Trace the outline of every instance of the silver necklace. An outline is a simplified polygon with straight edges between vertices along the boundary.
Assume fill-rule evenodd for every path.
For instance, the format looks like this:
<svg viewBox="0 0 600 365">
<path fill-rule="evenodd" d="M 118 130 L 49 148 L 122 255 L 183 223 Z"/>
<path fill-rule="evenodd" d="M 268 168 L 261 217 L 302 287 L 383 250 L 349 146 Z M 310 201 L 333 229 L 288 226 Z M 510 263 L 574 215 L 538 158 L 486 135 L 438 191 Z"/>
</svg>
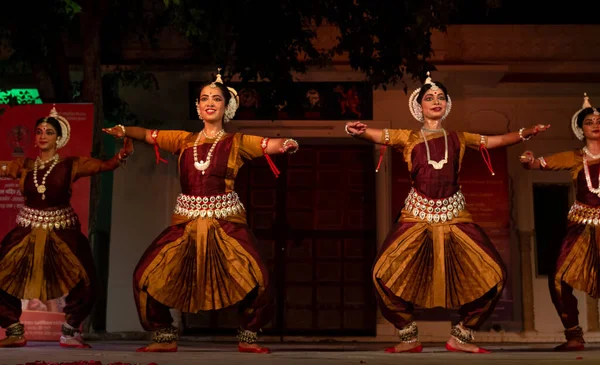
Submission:
<svg viewBox="0 0 600 365">
<path fill-rule="evenodd" d="M 201 137 L 203 134 L 207 138 L 209 138 L 204 131 L 204 130 L 199 133 L 194 143 L 193 149 L 194 157 L 194 166 L 197 170 L 202 171 L 202 175 L 205 175 L 205 170 L 209 167 L 212 155 L 217 144 L 220 140 L 224 134 L 224 130 L 222 128 L 215 136 L 215 140 L 211 146 L 209 150 L 205 161 L 198 161 L 198 144 Z"/>
<path fill-rule="evenodd" d="M 445 145 L 445 152 L 444 157 L 443 159 L 439 161 L 435 161 L 431 159 L 429 146 L 428 145 L 426 137 L 424 133 L 423 129 L 421 129 L 421 133 L 424 140 L 425 145 L 426 149 L 428 164 L 432 165 L 434 169 L 438 170 L 442 169 L 445 164 L 447 163 L 448 159 L 448 141 L 446 132 L 443 128 L 441 131 L 442 131 L 444 135 Z"/>
</svg>

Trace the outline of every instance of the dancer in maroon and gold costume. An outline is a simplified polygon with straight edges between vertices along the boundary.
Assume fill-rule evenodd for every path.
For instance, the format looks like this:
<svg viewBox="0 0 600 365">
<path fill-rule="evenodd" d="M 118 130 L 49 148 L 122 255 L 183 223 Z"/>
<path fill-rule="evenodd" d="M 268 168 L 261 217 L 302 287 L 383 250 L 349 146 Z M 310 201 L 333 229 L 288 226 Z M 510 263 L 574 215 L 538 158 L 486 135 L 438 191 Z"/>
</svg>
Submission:
<svg viewBox="0 0 600 365">
<path fill-rule="evenodd" d="M 95 298 L 95 271 L 89 242 L 81 230 L 77 216 L 70 205 L 71 186 L 77 179 L 106 171 L 112 171 L 122 164 L 133 151 L 132 143 L 128 139 L 117 155 L 110 160 L 105 161 L 84 157 L 60 157 L 56 151 L 65 146 L 69 140 L 70 128 L 68 121 L 57 113 L 54 107 L 49 116 L 37 121 L 35 141 L 41 152 L 36 159 L 22 158 L 0 164 L 0 176 L 20 179 L 21 192 L 25 199 L 25 204 L 17 216 L 17 227 L 10 231 L 0 243 L 0 326 L 6 329 L 6 337 L 0 343 L 0 347 L 16 347 L 25 346 L 27 342 L 24 336 L 24 325 L 19 322 L 22 310 L 21 299 L 37 299 L 44 301 L 59 298 L 67 294 L 65 307 L 66 321 L 62 326 L 61 347 L 89 348 L 83 341 L 79 329 L 82 322 L 91 312 Z"/>
<path fill-rule="evenodd" d="M 458 308 L 461 321 L 453 326 L 446 347 L 449 351 L 484 353 L 488 352 L 472 343 L 474 333 L 491 314 L 504 288 L 506 277 L 505 268 L 498 253 L 483 230 L 472 221 L 458 182 L 462 159 L 467 148 L 481 149 L 491 170 L 487 149 L 515 144 L 549 128 L 543 125 L 497 136 L 485 136 L 477 134 L 446 131 L 441 124 L 451 109 L 451 100 L 444 85 L 428 77 L 424 85 L 413 93 L 409 99 L 409 108 L 414 117 L 423 124 L 421 130 L 380 130 L 369 128 L 359 121 L 346 124 L 346 131 L 354 137 L 396 148 L 402 152 L 410 172 L 411 190 L 397 222 L 383 243 L 373 268 L 373 280 L 381 313 L 397 328 L 401 343 L 386 352 L 422 352 L 422 347 L 418 338 L 418 327 L 413 318 L 413 308 Z"/>
<path fill-rule="evenodd" d="M 595 298 L 600 297 L 600 250 L 600 183 L 599 179 L 600 169 L 600 112 L 590 104 L 588 97 L 585 94 L 583 107 L 575 113 L 571 121 L 571 127 L 577 138 L 585 142 L 584 148 L 535 159 L 532 151 L 526 151 L 520 158 L 525 168 L 555 171 L 560 170 L 570 170 L 577 191 L 576 200 L 568 215 L 568 230 L 560 249 L 553 274 L 549 276 L 549 286 L 552 300 L 565 329 L 566 342 L 556 347 L 556 351 L 575 351 L 584 349 L 583 331 L 579 324 L 578 317 L 577 300 L 573 294 L 573 288 L 580 290 Z"/>
<path fill-rule="evenodd" d="M 235 177 L 245 161 L 265 155 L 275 173 L 277 169 L 267 155 L 297 151 L 298 143 L 291 139 L 271 139 L 237 133 L 226 134 L 222 124 L 232 119 L 238 106 L 237 92 L 224 86 L 219 73 L 216 81 L 202 88 L 197 105 L 198 116 L 206 123 L 200 134 L 181 131 L 153 131 L 135 127 L 118 126 L 105 131 L 118 137 L 125 136 L 152 144 L 158 149 L 179 154 L 179 169 L 182 192 L 178 198 L 171 225 L 160 234 L 143 255 L 134 272 L 134 292 L 140 320 L 145 330 L 154 332 L 152 344 L 138 350 L 145 352 L 168 352 L 177 350 L 177 331 L 172 325 L 171 308 L 193 313 L 224 308 L 240 303 L 241 324 L 238 334 L 239 352 L 268 353 L 268 349 L 257 345 L 257 332 L 271 320 L 272 312 L 269 277 L 263 261 L 259 256 L 256 240 L 247 226 L 244 208 L 234 190 Z"/>
</svg>

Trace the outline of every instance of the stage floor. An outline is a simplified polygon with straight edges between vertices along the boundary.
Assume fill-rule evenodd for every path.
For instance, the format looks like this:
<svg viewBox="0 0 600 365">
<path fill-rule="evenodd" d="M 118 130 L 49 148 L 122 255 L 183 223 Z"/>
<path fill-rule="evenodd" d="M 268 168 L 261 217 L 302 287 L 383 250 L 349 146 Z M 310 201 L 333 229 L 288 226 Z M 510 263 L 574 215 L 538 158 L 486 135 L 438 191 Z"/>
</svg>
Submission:
<svg viewBox="0 0 600 365">
<path fill-rule="evenodd" d="M 600 364 L 600 344 L 588 344 L 585 351 L 569 353 L 556 353 L 551 351 L 552 344 L 493 344 L 482 346 L 494 351 L 491 355 L 447 353 L 442 344 L 427 344 L 422 354 L 387 354 L 381 350 L 391 344 L 370 343 L 366 344 L 346 343 L 316 344 L 304 343 L 276 343 L 268 344 L 274 353 L 268 354 L 239 354 L 234 343 L 181 343 L 179 353 L 136 353 L 135 349 L 144 345 L 145 342 L 129 341 L 91 342 L 92 349 L 81 350 L 61 349 L 57 343 L 37 342 L 30 342 L 27 347 L 15 349 L 0 349 L 0 365 L 15 365 L 41 361 L 58 363 L 95 360 L 105 365 L 116 362 L 145 365 L 151 363 L 159 365 L 176 365 L 207 364 L 214 365 L 229 364 L 258 365 L 281 364 L 307 365 L 314 364 L 363 364 L 367 365 L 430 364 L 460 365 L 481 364 L 493 365 L 514 364 L 556 364 L 560 363 L 589 364 Z"/>
</svg>

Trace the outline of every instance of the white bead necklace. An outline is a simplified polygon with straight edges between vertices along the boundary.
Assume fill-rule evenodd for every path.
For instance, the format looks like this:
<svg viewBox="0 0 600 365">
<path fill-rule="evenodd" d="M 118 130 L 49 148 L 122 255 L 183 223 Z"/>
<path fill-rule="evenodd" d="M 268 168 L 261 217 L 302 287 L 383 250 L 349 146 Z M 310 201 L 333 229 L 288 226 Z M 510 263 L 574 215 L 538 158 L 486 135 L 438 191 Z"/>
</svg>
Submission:
<svg viewBox="0 0 600 365">
<path fill-rule="evenodd" d="M 33 178 L 34 184 L 36 188 L 38 193 L 42 194 L 42 200 L 45 200 L 46 185 L 45 187 L 46 180 L 50 173 L 59 161 L 59 155 L 57 154 L 50 159 L 46 161 L 42 161 L 38 155 L 34 163 Z M 38 168 L 44 169 L 46 163 L 50 162 L 51 160 L 52 163 L 45 173 L 42 179 L 41 183 L 38 184 L 37 178 Z"/>
<path fill-rule="evenodd" d="M 588 149 L 587 146 L 584 146 L 582 149 L 586 155 L 590 157 L 592 159 L 600 159 L 600 154 L 596 155 L 592 154 Z"/>
<path fill-rule="evenodd" d="M 42 159 L 38 156 L 36 159 L 36 161 L 39 161 L 39 169 L 44 169 L 46 164 L 50 163 L 52 160 L 53 162 L 57 155 L 54 155 L 54 156 L 45 161 L 41 160 Z"/>
<path fill-rule="evenodd" d="M 207 138 L 209 138 L 203 130 L 198 135 L 194 143 L 194 151 L 193 149 L 194 157 L 194 166 L 197 170 L 202 171 L 203 176 L 205 174 L 205 170 L 209 167 L 212 155 L 217 144 L 223 136 L 225 131 L 222 129 L 214 136 L 215 140 L 209 150 L 205 161 L 198 161 L 198 144 L 201 137 L 203 134 Z"/>
<path fill-rule="evenodd" d="M 584 155 L 583 160 L 584 170 L 587 186 L 589 191 L 599 196 L 600 198 L 600 183 L 598 188 L 594 188 L 592 184 L 588 165 L 587 159 Z M 600 181 L 600 168 L 599 170 L 599 183 Z"/>
<path fill-rule="evenodd" d="M 446 131 L 443 129 L 440 130 L 444 133 L 445 147 L 445 152 L 444 157 L 443 159 L 439 161 L 435 161 L 431 159 L 429 146 L 428 145 L 426 137 L 422 127 L 421 131 L 422 137 L 423 137 L 426 149 L 428 164 L 432 165 L 434 169 L 438 170 L 442 169 L 445 164 L 447 163 L 448 159 L 448 141 Z"/>
</svg>

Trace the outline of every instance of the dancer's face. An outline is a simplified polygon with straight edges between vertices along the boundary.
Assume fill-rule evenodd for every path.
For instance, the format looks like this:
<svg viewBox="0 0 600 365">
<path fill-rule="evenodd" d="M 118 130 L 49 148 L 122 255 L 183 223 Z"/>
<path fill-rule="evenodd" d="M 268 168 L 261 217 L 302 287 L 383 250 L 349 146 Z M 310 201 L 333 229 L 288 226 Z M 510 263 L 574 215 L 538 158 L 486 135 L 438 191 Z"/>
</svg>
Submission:
<svg viewBox="0 0 600 365">
<path fill-rule="evenodd" d="M 585 117 L 582 124 L 583 130 L 584 135 L 587 140 L 600 140 L 600 115 L 594 115 L 592 112 Z"/>
<path fill-rule="evenodd" d="M 35 141 L 37 146 L 43 151 L 48 151 L 56 148 L 57 140 L 58 136 L 57 132 L 53 126 L 48 123 L 44 122 L 39 124 L 36 128 L 36 132 Z"/>
<path fill-rule="evenodd" d="M 225 110 L 225 99 L 219 87 L 211 87 L 210 85 L 205 87 L 201 90 L 199 99 L 198 112 L 202 120 L 207 123 L 211 123 L 222 122 Z"/>
<path fill-rule="evenodd" d="M 447 98 L 444 92 L 439 88 L 436 90 L 429 89 L 423 97 L 421 104 L 423 112 L 423 115 L 426 119 L 439 120 L 445 115 L 447 106 Z"/>
</svg>

